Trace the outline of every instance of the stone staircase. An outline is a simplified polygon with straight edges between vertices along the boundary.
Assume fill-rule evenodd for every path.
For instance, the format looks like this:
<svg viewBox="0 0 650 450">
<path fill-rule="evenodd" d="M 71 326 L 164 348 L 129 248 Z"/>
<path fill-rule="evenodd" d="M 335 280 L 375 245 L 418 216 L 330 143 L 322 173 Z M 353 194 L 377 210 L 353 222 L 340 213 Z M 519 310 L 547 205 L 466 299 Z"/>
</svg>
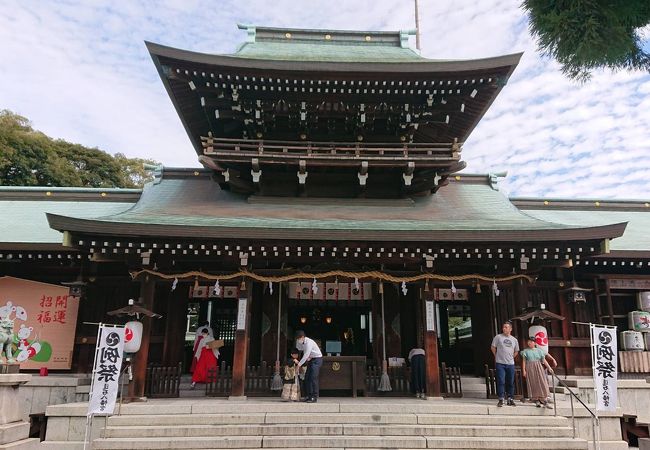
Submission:
<svg viewBox="0 0 650 450">
<path fill-rule="evenodd" d="M 587 449 L 587 441 L 573 438 L 570 421 L 564 417 L 554 417 L 551 411 L 545 411 L 529 406 L 513 408 L 497 408 L 487 401 L 480 404 L 450 400 L 362 399 L 353 402 L 346 399 L 321 399 L 318 404 L 284 403 L 274 400 L 251 400 L 244 402 L 221 400 L 196 399 L 195 401 L 141 404 L 125 405 L 121 415 L 109 417 L 100 437 L 94 440 L 92 449 L 216 449 L 220 448 L 243 449 L 262 448 L 397 449 L 435 448 L 441 449 Z"/>
<path fill-rule="evenodd" d="M 462 376 L 461 379 L 463 398 L 473 398 L 486 399 L 486 382 L 484 377 L 470 376 Z"/>
</svg>

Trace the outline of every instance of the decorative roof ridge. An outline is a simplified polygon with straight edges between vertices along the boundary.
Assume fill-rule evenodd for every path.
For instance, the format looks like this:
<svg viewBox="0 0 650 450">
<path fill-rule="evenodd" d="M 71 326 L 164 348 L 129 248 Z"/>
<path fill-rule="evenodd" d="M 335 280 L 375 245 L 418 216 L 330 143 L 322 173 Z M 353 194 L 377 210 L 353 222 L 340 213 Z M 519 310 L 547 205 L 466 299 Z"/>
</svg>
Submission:
<svg viewBox="0 0 650 450">
<path fill-rule="evenodd" d="M 597 211 L 602 210 L 614 210 L 628 211 L 632 209 L 650 213 L 650 201 L 638 199 L 598 199 L 594 198 L 572 199 L 529 197 L 511 197 L 509 200 L 519 208 L 536 209 L 569 210 Z"/>
<path fill-rule="evenodd" d="M 6 192 L 63 192 L 86 193 L 99 193 L 103 192 L 110 193 L 139 193 L 143 190 L 139 188 L 113 188 L 91 187 L 54 186 L 12 186 L 0 185 L 0 196 Z"/>
<path fill-rule="evenodd" d="M 68 201 L 81 202 L 137 202 L 142 193 L 142 189 L 114 188 L 59 187 L 37 186 L 0 186 L 0 201 L 45 201 L 64 202 Z"/>
<path fill-rule="evenodd" d="M 409 37 L 416 35 L 416 30 L 383 31 L 369 30 L 312 29 L 308 29 L 288 27 L 274 27 L 258 26 L 250 24 L 237 24 L 238 28 L 247 31 L 247 38 L 245 43 L 266 42 L 279 42 L 290 43 L 298 41 L 323 44 L 358 43 L 371 43 L 377 45 L 383 45 L 398 46 L 404 48 L 409 48 Z"/>
</svg>

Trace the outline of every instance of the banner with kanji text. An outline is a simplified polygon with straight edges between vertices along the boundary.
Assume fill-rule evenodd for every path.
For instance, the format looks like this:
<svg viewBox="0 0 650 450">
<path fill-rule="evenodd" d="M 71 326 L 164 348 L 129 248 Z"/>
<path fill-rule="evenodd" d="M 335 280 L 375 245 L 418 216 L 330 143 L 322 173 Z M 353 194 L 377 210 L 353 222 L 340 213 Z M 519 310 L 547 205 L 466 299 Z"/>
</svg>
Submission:
<svg viewBox="0 0 650 450">
<path fill-rule="evenodd" d="M 121 327 L 100 325 L 96 349 L 94 366 L 93 368 L 88 415 L 109 415 L 113 414 L 117 396 L 119 384 L 119 378 L 122 364 L 125 335 L 125 328 Z"/>
<path fill-rule="evenodd" d="M 617 404 L 617 342 L 616 327 L 602 327 L 591 324 L 592 363 L 594 380 L 596 388 L 596 411 L 612 411 L 616 410 Z"/>
</svg>

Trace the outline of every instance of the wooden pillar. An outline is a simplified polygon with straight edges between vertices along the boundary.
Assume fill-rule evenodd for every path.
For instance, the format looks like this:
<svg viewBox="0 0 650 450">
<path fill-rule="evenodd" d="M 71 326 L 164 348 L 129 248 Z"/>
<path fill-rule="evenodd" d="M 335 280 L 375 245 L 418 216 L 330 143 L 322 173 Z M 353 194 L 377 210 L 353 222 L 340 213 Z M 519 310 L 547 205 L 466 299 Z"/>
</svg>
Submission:
<svg viewBox="0 0 650 450">
<path fill-rule="evenodd" d="M 145 317 L 142 319 L 143 327 L 143 331 L 140 350 L 135 355 L 133 359 L 133 379 L 129 385 L 129 399 L 132 400 L 138 399 L 144 396 L 145 391 L 146 373 L 147 367 L 152 325 L 153 318 Z M 140 289 L 140 298 L 143 307 L 153 311 L 154 307 L 155 280 L 147 275 L 141 280 Z"/>
<path fill-rule="evenodd" d="M 435 318 L 435 305 L 432 292 L 425 292 L 421 289 L 422 306 L 420 310 L 424 318 L 424 343 L 426 370 L 427 396 L 441 397 L 440 383 L 439 362 L 438 347 Z"/>
<path fill-rule="evenodd" d="M 598 278 L 594 278 L 593 280 L 594 288 L 594 299 L 596 310 L 597 323 L 602 323 L 602 312 L 601 299 L 599 285 Z"/>
<path fill-rule="evenodd" d="M 238 303 L 238 309 L 234 348 L 231 398 L 232 397 L 244 398 L 245 394 L 246 374 L 246 369 L 248 357 L 251 299 L 252 286 L 250 281 L 246 281 L 246 285 L 247 289 L 240 291 Z"/>
<path fill-rule="evenodd" d="M 519 314 L 528 307 L 528 302 L 529 298 L 528 293 L 528 287 L 524 279 L 519 279 L 514 282 L 514 312 L 514 316 Z M 517 320 L 517 330 L 512 329 L 518 336 L 520 349 L 526 349 L 527 329 L 526 321 Z M 507 319 L 512 319 L 512 316 Z"/>
<path fill-rule="evenodd" d="M 165 331 L 163 347 L 163 363 L 167 366 L 177 366 L 183 359 L 184 353 L 186 323 L 188 303 L 188 295 L 187 284 L 179 284 L 176 289 L 170 293 L 167 303 L 166 314 L 163 318 L 165 321 Z"/>
<path fill-rule="evenodd" d="M 569 316 L 569 313 L 566 302 L 566 294 L 558 292 L 558 299 L 560 315 L 564 316 L 565 320 L 561 321 L 562 338 L 565 342 L 563 347 L 563 351 L 565 371 L 565 375 L 572 374 L 574 370 L 571 352 L 574 351 L 565 343 L 571 339 L 570 332 L 570 324 L 572 316 Z"/>
</svg>

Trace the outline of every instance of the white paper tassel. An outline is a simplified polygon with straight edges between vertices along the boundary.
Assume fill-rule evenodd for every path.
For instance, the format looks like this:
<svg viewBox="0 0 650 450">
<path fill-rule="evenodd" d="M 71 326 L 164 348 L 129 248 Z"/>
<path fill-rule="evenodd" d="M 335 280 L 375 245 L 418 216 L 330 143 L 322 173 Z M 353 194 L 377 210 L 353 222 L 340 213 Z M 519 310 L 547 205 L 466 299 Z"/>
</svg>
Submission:
<svg viewBox="0 0 650 450">
<path fill-rule="evenodd" d="M 495 296 L 499 297 L 500 291 L 497 285 L 495 279 L 493 282 L 493 289 Z"/>
<path fill-rule="evenodd" d="M 215 284 L 213 287 L 215 296 L 220 296 L 221 294 L 221 287 L 219 283 L 219 281 L 218 279 L 215 283 Z"/>
<path fill-rule="evenodd" d="M 455 294 L 457 293 L 457 289 L 454 284 L 454 282 L 452 279 L 451 284 L 451 290 L 452 294 L 456 295 Z"/>
<path fill-rule="evenodd" d="M 176 277 L 173 281 L 171 288 L 171 291 L 174 291 L 176 288 L 178 283 L 178 279 Z"/>
<path fill-rule="evenodd" d="M 359 290 L 360 288 L 359 282 L 358 278 L 355 277 L 354 281 L 355 289 Z"/>
<path fill-rule="evenodd" d="M 269 293 L 272 294 L 273 294 L 273 283 L 271 282 L 269 282 Z"/>
<path fill-rule="evenodd" d="M 315 294 L 319 293 L 318 292 L 318 287 L 316 278 L 314 278 L 312 284 L 312 292 Z"/>
<path fill-rule="evenodd" d="M 408 289 L 406 283 L 403 281 L 401 285 L 401 289 L 404 296 L 406 296 L 408 292 Z"/>
</svg>

